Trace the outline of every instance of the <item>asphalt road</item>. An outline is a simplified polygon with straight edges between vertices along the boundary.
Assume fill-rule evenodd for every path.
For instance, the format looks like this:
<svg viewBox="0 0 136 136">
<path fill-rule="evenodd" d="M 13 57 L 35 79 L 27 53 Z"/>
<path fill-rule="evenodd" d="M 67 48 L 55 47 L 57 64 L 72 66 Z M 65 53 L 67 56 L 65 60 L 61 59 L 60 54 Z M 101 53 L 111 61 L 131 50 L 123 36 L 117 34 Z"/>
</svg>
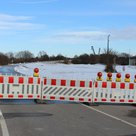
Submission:
<svg viewBox="0 0 136 136">
<path fill-rule="evenodd" d="M 83 106 L 84 105 L 78 104 L 54 104 L 38 105 L 34 104 L 36 105 L 0 105 L 0 108 L 6 121 L 7 126 L 8 130 L 10 136 L 136 136 L 136 127 L 134 127 L 119 120 L 117 120 L 102 114 L 98 112 Z M 95 108 L 106 112 L 112 115 L 120 118 L 130 122 L 136 125 L 136 107 L 125 106 L 110 106 L 102 105 L 104 106 L 93 107 Z"/>
<path fill-rule="evenodd" d="M 39 104 L 31 103 L 23 104 L 19 104 L 10 102 L 12 103 L 0 104 L 0 123 L 1 127 L 0 132 L 0 136 L 136 136 L 136 107 L 132 106 L 114 105 L 103 105 L 97 106 L 87 107 L 81 104 L 71 103 L 67 103 Z"/>
</svg>

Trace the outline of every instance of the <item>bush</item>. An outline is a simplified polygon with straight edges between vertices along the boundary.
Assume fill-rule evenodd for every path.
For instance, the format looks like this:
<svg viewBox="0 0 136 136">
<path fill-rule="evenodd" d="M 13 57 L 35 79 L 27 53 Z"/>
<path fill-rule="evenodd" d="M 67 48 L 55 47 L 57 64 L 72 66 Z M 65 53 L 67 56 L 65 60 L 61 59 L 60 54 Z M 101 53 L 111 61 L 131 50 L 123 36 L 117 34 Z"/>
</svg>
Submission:
<svg viewBox="0 0 136 136">
<path fill-rule="evenodd" d="M 110 73 L 116 72 L 118 72 L 114 69 L 113 64 L 107 64 L 104 71 L 107 72 L 112 72 Z"/>
</svg>

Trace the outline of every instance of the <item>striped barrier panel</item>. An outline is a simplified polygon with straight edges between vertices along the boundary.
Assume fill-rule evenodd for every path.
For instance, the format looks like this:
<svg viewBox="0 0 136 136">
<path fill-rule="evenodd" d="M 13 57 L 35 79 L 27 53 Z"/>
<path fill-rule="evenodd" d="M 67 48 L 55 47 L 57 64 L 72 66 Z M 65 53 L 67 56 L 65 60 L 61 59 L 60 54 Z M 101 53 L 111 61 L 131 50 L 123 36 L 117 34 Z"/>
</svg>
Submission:
<svg viewBox="0 0 136 136">
<path fill-rule="evenodd" d="M 119 82 L 108 82 L 100 81 L 96 81 L 94 85 L 94 91 L 93 102 L 101 102 L 118 103 L 136 103 L 136 85 L 135 83 Z"/>
<path fill-rule="evenodd" d="M 9 76 L 1 75 L 0 78 L 0 99 L 40 99 L 41 97 L 41 79 L 39 78 L 33 77 L 29 77 L 21 76 L 23 77 L 17 76 Z"/>
<path fill-rule="evenodd" d="M 43 81 L 42 98 L 42 99 L 51 100 L 56 100 L 69 101 L 86 102 L 92 102 L 93 90 L 93 86 L 92 81 L 83 81 L 71 80 L 55 79 L 48 79 L 44 78 Z"/>
</svg>

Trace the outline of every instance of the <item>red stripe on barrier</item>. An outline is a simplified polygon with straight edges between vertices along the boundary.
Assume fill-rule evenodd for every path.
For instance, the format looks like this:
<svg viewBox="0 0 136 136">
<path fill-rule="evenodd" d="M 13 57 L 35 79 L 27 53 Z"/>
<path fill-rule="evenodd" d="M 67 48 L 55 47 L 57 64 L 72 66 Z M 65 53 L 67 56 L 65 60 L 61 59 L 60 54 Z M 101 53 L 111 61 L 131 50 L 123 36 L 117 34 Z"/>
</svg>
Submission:
<svg viewBox="0 0 136 136">
<path fill-rule="evenodd" d="M 8 98 L 13 98 L 13 95 L 8 95 Z"/>
<path fill-rule="evenodd" d="M 47 79 L 44 79 L 44 85 L 48 84 L 47 83 Z"/>
<path fill-rule="evenodd" d="M 120 83 L 120 89 L 125 89 L 125 83 Z"/>
<path fill-rule="evenodd" d="M 95 88 L 99 87 L 98 86 L 98 82 L 95 82 Z"/>
<path fill-rule="evenodd" d="M 56 85 L 56 79 L 51 79 L 51 85 Z"/>
<path fill-rule="evenodd" d="M 134 89 L 134 84 L 132 83 L 129 84 L 129 89 Z"/>
<path fill-rule="evenodd" d="M 44 100 L 46 97 L 47 96 L 43 96 Z"/>
<path fill-rule="evenodd" d="M 40 95 L 37 95 L 37 98 L 40 98 Z"/>
<path fill-rule="evenodd" d="M 100 100 L 104 102 L 108 100 L 104 98 Z"/>
<path fill-rule="evenodd" d="M 70 96 L 69 100 L 74 101 L 75 98 L 71 97 Z"/>
<path fill-rule="evenodd" d="M 65 97 L 60 97 L 60 100 L 65 100 Z"/>
<path fill-rule="evenodd" d="M 84 98 L 79 98 L 79 101 L 83 102 L 84 100 Z"/>
<path fill-rule="evenodd" d="M 89 82 L 89 87 L 92 88 L 92 81 Z"/>
<path fill-rule="evenodd" d="M 52 100 L 55 100 L 55 96 L 50 96 L 51 101 Z"/>
<path fill-rule="evenodd" d="M 70 86 L 75 86 L 76 81 L 75 80 L 71 80 L 70 82 Z"/>
<path fill-rule="evenodd" d="M 96 103 L 98 101 L 96 97 L 94 100 Z"/>
<path fill-rule="evenodd" d="M 122 99 L 121 98 L 120 102 L 124 102 L 126 100 Z"/>
<path fill-rule="evenodd" d="M 66 86 L 66 80 L 61 80 L 61 86 Z"/>
<path fill-rule="evenodd" d="M 88 101 L 91 102 L 91 99 L 89 97 Z"/>
<path fill-rule="evenodd" d="M 80 81 L 80 87 L 85 87 L 85 81 Z"/>
<path fill-rule="evenodd" d="M 107 82 L 102 82 L 102 88 L 107 88 Z"/>
<path fill-rule="evenodd" d="M 39 77 L 38 80 L 37 84 L 40 84 L 41 83 L 41 79 Z"/>
<path fill-rule="evenodd" d="M 14 77 L 9 77 L 8 79 L 8 83 L 14 83 Z"/>
<path fill-rule="evenodd" d="M 28 95 L 28 98 L 33 98 L 33 95 Z"/>
<path fill-rule="evenodd" d="M 3 98 L 3 95 L 1 93 L 0 98 Z"/>
<path fill-rule="evenodd" d="M 0 76 L 0 83 L 3 83 L 4 81 L 4 77 L 2 76 Z"/>
<path fill-rule="evenodd" d="M 111 83 L 111 88 L 116 88 L 116 83 L 114 82 Z"/>
<path fill-rule="evenodd" d="M 18 98 L 23 98 L 23 95 L 18 95 Z"/>
<path fill-rule="evenodd" d="M 130 101 L 130 103 L 135 101 L 133 100 L 128 100 L 129 103 Z"/>
<path fill-rule="evenodd" d="M 33 77 L 29 77 L 28 80 L 28 84 L 33 84 Z"/>
<path fill-rule="evenodd" d="M 24 82 L 24 78 L 23 77 L 19 77 L 18 82 L 19 84 L 23 84 Z"/>
<path fill-rule="evenodd" d="M 113 102 L 117 101 L 114 99 L 109 100 L 112 102 Z"/>
</svg>

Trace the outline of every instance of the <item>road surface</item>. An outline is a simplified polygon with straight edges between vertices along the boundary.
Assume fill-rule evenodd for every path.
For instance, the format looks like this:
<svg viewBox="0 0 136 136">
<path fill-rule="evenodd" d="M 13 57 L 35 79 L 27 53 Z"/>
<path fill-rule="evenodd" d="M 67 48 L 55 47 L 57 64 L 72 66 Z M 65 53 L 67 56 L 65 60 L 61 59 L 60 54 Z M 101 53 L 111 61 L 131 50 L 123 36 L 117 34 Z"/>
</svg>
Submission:
<svg viewBox="0 0 136 136">
<path fill-rule="evenodd" d="M 38 104 L 33 103 L 23 104 L 11 103 L 7 104 L 0 104 L 0 123 L 1 127 L 0 132 L 0 136 L 136 136 L 136 107 L 132 106 L 114 105 L 104 105 L 88 107 L 84 105 L 77 103 L 70 103 Z M 10 67 L 9 70 L 10 72 Z"/>
</svg>

